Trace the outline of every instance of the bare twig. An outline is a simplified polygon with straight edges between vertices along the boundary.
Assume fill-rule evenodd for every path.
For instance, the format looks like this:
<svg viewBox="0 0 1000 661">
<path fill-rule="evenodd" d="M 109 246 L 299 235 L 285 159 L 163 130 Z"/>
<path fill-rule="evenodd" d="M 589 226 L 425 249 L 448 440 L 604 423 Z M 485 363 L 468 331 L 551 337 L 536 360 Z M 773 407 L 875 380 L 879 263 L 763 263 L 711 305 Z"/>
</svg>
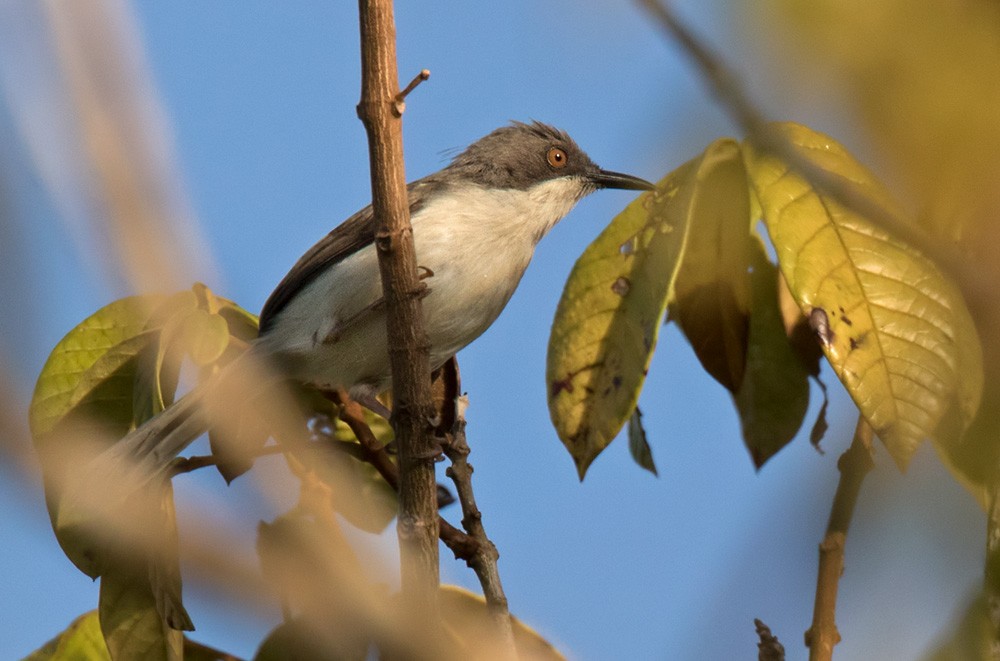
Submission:
<svg viewBox="0 0 1000 661">
<path fill-rule="evenodd" d="M 773 635 L 770 629 L 764 622 L 759 619 L 754 619 L 755 629 L 759 638 L 758 647 L 758 661 L 785 661 L 785 649 L 776 636 Z"/>
<path fill-rule="evenodd" d="M 466 422 L 464 414 L 468 401 L 466 395 L 459 395 L 461 388 L 457 361 L 453 358 L 441 368 L 441 381 L 444 385 L 444 401 L 440 403 L 441 421 L 439 428 L 449 440 L 442 446 L 451 463 L 445 474 L 453 480 L 462 510 L 462 525 L 468 536 L 474 543 L 474 552 L 464 559 L 475 572 L 480 582 L 490 615 L 493 621 L 499 656 L 508 659 L 517 659 L 508 604 L 502 585 L 497 564 L 499 557 L 498 549 L 487 536 L 475 498 L 472 486 L 473 467 L 468 461 L 470 450 L 465 432 Z"/>
<path fill-rule="evenodd" d="M 746 133 L 750 141 L 759 149 L 778 157 L 817 188 L 844 206 L 881 227 L 885 231 L 914 247 L 933 260 L 953 277 L 966 293 L 980 300 L 993 301 L 993 282 L 987 283 L 957 250 L 881 204 L 870 196 L 859 193 L 856 184 L 837 174 L 823 169 L 801 155 L 797 148 L 776 131 L 752 102 L 742 86 L 738 76 L 682 23 L 663 0 L 637 0 L 668 34 L 679 42 L 700 68 L 704 78 L 723 107 Z"/>
<path fill-rule="evenodd" d="M 342 389 L 331 397 L 340 408 L 339 418 L 348 425 L 358 440 L 361 448 L 359 459 L 371 464 L 394 490 L 399 491 L 399 470 L 384 447 L 366 422 L 360 405 L 349 397 Z M 453 552 L 456 558 L 468 561 L 478 550 L 476 540 L 438 516 L 439 537 Z"/>
<path fill-rule="evenodd" d="M 825 536 L 821 544 L 814 611 L 812 626 L 805 634 L 805 645 L 810 648 L 810 661 L 827 661 L 832 658 L 833 647 L 841 640 L 835 622 L 835 612 L 838 584 L 844 568 L 844 551 L 848 529 L 863 480 L 874 465 L 872 457 L 872 429 L 860 415 L 851 446 L 838 460 L 838 468 L 841 474 L 835 494 Z"/>
<path fill-rule="evenodd" d="M 435 461 L 440 452 L 428 426 L 431 415 L 429 345 L 421 313 L 421 296 L 423 289 L 418 277 L 408 207 L 402 147 L 402 126 L 395 105 L 399 92 L 395 45 L 395 30 L 392 0 L 359 0 L 362 84 L 358 113 L 368 135 L 372 188 L 372 204 L 376 221 L 375 239 L 386 305 L 388 342 L 393 386 L 394 428 L 398 445 L 400 507 L 397 528 L 401 554 L 401 585 L 404 604 L 430 622 L 436 620 L 439 579 L 437 492 Z"/>
<path fill-rule="evenodd" d="M 393 108 L 397 117 L 401 117 L 405 110 L 405 99 L 416 87 L 429 78 L 431 72 L 427 69 L 422 69 L 403 90 L 396 95 Z"/>
</svg>

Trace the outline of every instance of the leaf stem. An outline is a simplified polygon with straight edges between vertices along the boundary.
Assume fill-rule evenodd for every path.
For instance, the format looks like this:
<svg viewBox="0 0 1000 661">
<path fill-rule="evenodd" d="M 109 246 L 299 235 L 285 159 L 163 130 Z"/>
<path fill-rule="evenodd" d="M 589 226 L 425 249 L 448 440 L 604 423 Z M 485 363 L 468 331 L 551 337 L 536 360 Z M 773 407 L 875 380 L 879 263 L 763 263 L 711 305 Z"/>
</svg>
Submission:
<svg viewBox="0 0 1000 661">
<path fill-rule="evenodd" d="M 809 661 L 829 661 L 832 657 L 833 648 L 841 639 L 835 623 L 835 610 L 839 580 L 844 568 L 844 551 L 847 533 L 863 480 L 874 466 L 872 455 L 872 429 L 860 415 L 851 445 L 838 461 L 840 477 L 835 494 L 825 535 L 819 548 L 820 554 L 814 610 L 812 625 L 805 633 L 805 645 L 810 648 Z"/>
</svg>

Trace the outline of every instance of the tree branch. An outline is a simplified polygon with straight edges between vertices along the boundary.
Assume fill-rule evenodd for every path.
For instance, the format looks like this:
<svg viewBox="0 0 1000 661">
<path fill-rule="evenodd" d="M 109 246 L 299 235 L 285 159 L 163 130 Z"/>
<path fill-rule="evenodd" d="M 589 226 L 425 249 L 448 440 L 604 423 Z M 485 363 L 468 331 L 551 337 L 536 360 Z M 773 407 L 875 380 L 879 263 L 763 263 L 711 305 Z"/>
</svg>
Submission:
<svg viewBox="0 0 1000 661">
<path fill-rule="evenodd" d="M 462 510 L 462 525 L 472 543 L 469 554 L 464 557 L 468 566 L 474 570 L 480 582 L 493 624 L 499 658 L 516 659 L 517 655 L 508 605 L 498 570 L 499 552 L 486 533 L 482 521 L 482 515 L 477 506 L 472 486 L 473 466 L 467 461 L 470 451 L 465 432 L 466 422 L 464 414 L 468 404 L 467 396 L 461 394 L 461 386 L 457 361 L 453 357 L 441 368 L 437 383 L 441 383 L 440 392 L 435 389 L 435 395 L 440 398 L 438 431 L 448 439 L 443 448 L 452 465 L 446 470 L 446 475 L 453 480 Z"/>
<path fill-rule="evenodd" d="M 872 429 L 860 415 L 851 446 L 838 460 L 838 468 L 841 474 L 835 494 L 825 536 L 819 548 L 820 554 L 816 593 L 812 626 L 805 634 L 805 645 L 810 648 L 810 661 L 827 661 L 831 659 L 834 647 L 841 639 L 835 623 L 835 610 L 839 580 L 844 568 L 844 551 L 847 533 L 863 480 L 874 465 L 872 457 Z"/>
<path fill-rule="evenodd" d="M 418 278 L 406 188 L 402 144 L 402 126 L 397 101 L 399 93 L 395 46 L 395 29 L 392 0 L 359 0 L 362 83 L 358 113 L 368 135 L 372 188 L 372 202 L 376 223 L 375 239 L 386 306 L 388 344 L 393 386 L 393 425 L 398 445 L 400 507 L 397 528 L 401 557 L 401 588 L 403 601 L 417 614 L 431 622 L 436 617 L 439 580 L 437 492 L 434 461 L 441 451 L 430 433 L 429 419 L 431 415 L 429 347 L 421 313 L 421 295 L 424 290 Z"/>
</svg>

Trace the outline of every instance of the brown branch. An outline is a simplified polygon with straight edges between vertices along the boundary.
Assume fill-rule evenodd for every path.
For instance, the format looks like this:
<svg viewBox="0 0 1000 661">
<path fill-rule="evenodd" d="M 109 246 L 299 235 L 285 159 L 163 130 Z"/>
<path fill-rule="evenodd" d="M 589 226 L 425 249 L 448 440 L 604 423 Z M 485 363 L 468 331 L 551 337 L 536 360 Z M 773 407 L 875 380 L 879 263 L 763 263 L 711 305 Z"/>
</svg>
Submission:
<svg viewBox="0 0 1000 661">
<path fill-rule="evenodd" d="M 841 474 L 835 494 L 825 536 L 819 548 L 820 554 L 816 593 L 812 625 L 805 635 L 805 645 L 810 648 L 810 661 L 827 661 L 832 658 L 833 648 L 841 639 L 835 623 L 835 610 L 839 580 L 844 568 L 844 551 L 847 533 L 863 480 L 874 465 L 872 457 L 872 429 L 860 415 L 851 446 L 838 460 L 838 468 Z"/>
<path fill-rule="evenodd" d="M 758 661 L 785 661 L 785 649 L 776 636 L 774 636 L 770 629 L 764 622 L 759 619 L 754 619 L 755 629 L 759 639 L 758 646 Z"/>
<path fill-rule="evenodd" d="M 386 304 L 388 344 L 393 387 L 393 425 L 398 445 L 400 507 L 397 528 L 401 557 L 401 587 L 403 602 L 429 622 L 436 618 L 439 580 L 437 490 L 434 459 L 441 453 L 428 427 L 431 415 L 429 345 L 421 313 L 422 286 L 417 273 L 404 170 L 401 118 L 396 114 L 396 100 L 399 93 L 392 0 L 359 0 L 362 83 L 358 114 L 368 134 L 372 189 L 372 203 L 376 224 L 375 242 Z"/>
<path fill-rule="evenodd" d="M 663 0 L 637 0 L 672 38 L 676 39 L 694 60 L 717 99 L 757 148 L 778 157 L 815 187 L 848 209 L 875 223 L 885 231 L 914 247 L 933 260 L 954 278 L 967 294 L 981 301 L 992 301 L 993 283 L 984 281 L 975 267 L 953 247 L 880 204 L 870 196 L 859 193 L 855 184 L 838 174 L 825 170 L 801 155 L 798 149 L 775 130 L 753 103 L 743 88 L 738 77 L 719 56 L 703 44 L 673 13 Z"/>
<path fill-rule="evenodd" d="M 395 491 L 399 492 L 399 472 L 397 466 L 365 420 L 361 406 L 342 390 L 328 395 L 340 407 L 339 417 L 352 431 L 359 442 L 361 449 L 359 459 L 371 464 Z M 438 514 L 439 537 L 453 552 L 456 558 L 468 561 L 478 552 L 478 545 L 474 539 L 449 523 Z"/>
<path fill-rule="evenodd" d="M 502 585 L 497 565 L 499 554 L 496 547 L 486 534 L 482 521 L 482 515 L 477 506 L 472 487 L 473 466 L 467 461 L 470 450 L 466 437 L 464 411 L 467 405 L 467 398 L 463 395 L 457 399 L 454 424 L 449 443 L 443 447 L 452 464 L 446 471 L 446 475 L 453 480 L 462 510 L 462 525 L 469 537 L 476 542 L 476 552 L 465 561 L 474 570 L 480 582 L 501 648 L 498 657 L 510 659 L 517 659 L 508 604 Z"/>
</svg>

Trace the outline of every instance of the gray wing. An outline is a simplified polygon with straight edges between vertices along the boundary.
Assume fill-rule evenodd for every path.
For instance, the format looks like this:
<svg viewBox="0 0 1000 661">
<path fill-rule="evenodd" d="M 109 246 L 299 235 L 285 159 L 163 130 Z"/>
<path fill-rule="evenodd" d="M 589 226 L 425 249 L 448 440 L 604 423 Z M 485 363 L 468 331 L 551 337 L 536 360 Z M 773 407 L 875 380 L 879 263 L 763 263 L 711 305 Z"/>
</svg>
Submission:
<svg viewBox="0 0 1000 661">
<path fill-rule="evenodd" d="M 344 221 L 305 253 L 282 280 L 268 298 L 260 314 L 259 334 L 263 335 L 271 329 L 278 315 L 296 295 L 326 269 L 373 243 L 375 227 L 373 208 L 369 205 Z M 408 184 L 409 208 L 411 216 L 417 212 L 428 193 L 439 185 L 432 177 Z"/>
</svg>

